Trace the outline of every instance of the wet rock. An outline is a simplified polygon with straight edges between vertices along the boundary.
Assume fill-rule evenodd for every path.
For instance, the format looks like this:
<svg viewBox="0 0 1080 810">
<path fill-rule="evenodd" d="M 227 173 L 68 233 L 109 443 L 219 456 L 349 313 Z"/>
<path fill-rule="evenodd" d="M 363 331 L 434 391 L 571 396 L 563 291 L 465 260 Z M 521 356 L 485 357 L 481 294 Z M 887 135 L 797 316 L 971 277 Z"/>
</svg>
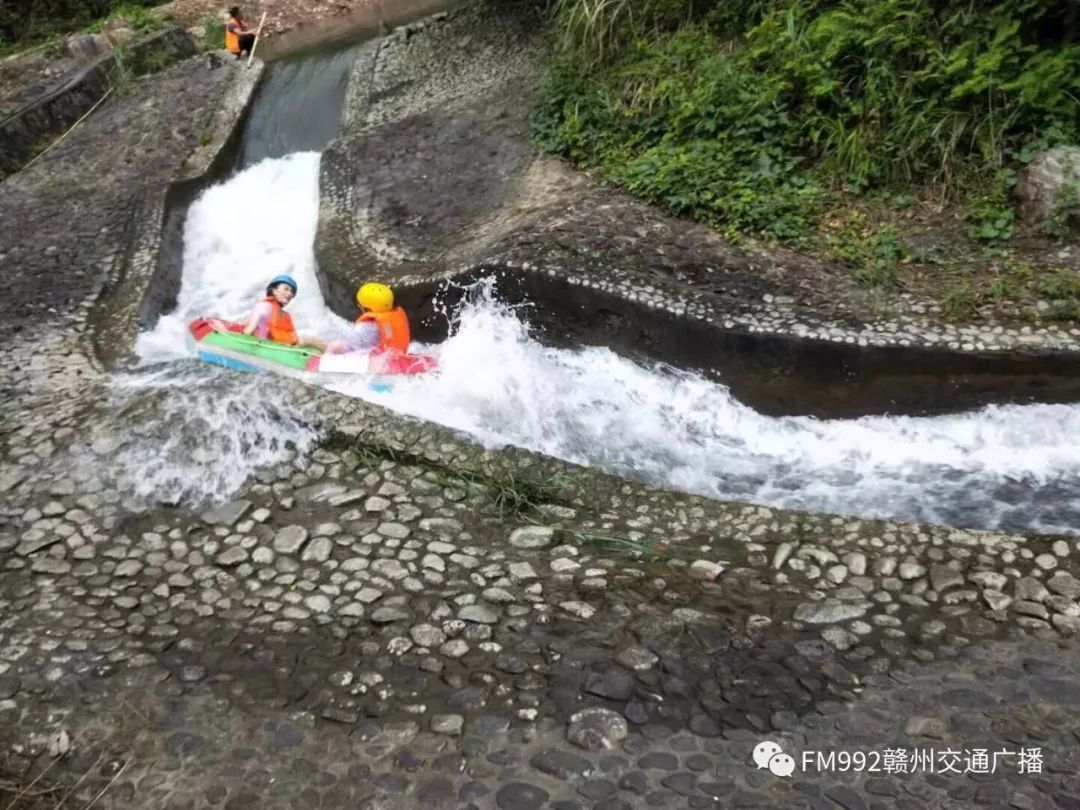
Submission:
<svg viewBox="0 0 1080 810">
<path fill-rule="evenodd" d="M 430 648 L 435 648 L 447 641 L 446 635 L 441 629 L 429 624 L 419 624 L 410 629 L 410 637 L 418 646 Z"/>
<path fill-rule="evenodd" d="M 624 649 L 617 654 L 616 661 L 623 666 L 633 671 L 642 671 L 650 669 L 657 663 L 659 659 L 656 655 L 646 648 L 641 646 L 633 646 Z"/>
<path fill-rule="evenodd" d="M 930 572 L 930 583 L 932 588 L 936 591 L 940 593 L 949 588 L 964 585 L 964 576 L 958 571 L 945 565 L 931 565 Z"/>
<path fill-rule="evenodd" d="M 1003 574 L 991 571 L 982 571 L 970 575 L 969 580 L 982 588 L 996 591 L 1003 592 L 1008 582 L 1008 578 Z"/>
<path fill-rule="evenodd" d="M 509 540 L 511 546 L 521 549 L 530 549 L 543 548 L 551 544 L 555 533 L 552 528 L 540 526 L 530 526 L 517 529 L 511 533 Z"/>
<path fill-rule="evenodd" d="M 634 689 L 634 678 L 623 669 L 610 668 L 602 672 L 593 672 L 588 675 L 583 688 L 585 692 L 612 700 L 619 701 L 626 701 L 632 696 Z"/>
<path fill-rule="evenodd" d="M 663 786 L 681 796 L 688 796 L 695 790 L 697 779 L 693 774 L 686 772 L 679 772 L 665 777 L 660 781 Z"/>
<path fill-rule="evenodd" d="M 521 562 L 511 563 L 508 567 L 511 579 L 515 583 L 525 582 L 537 578 L 536 572 L 529 563 Z"/>
<path fill-rule="evenodd" d="M 369 497 L 365 503 L 364 508 L 366 511 L 375 513 L 382 512 L 388 509 L 392 506 L 392 501 L 377 495 Z"/>
<path fill-rule="evenodd" d="M 499 620 L 499 615 L 491 608 L 481 605 L 468 605 L 460 610 L 458 614 L 458 618 L 464 621 L 485 624 L 496 624 Z"/>
<path fill-rule="evenodd" d="M 401 540 L 407 538 L 411 533 L 410 529 L 402 524 L 394 522 L 381 523 L 377 528 L 376 532 L 381 535 L 388 538 Z"/>
<path fill-rule="evenodd" d="M 180 676 L 180 681 L 188 683 L 194 683 L 205 679 L 207 675 L 207 671 L 205 667 L 198 665 L 189 665 L 181 669 Z"/>
<path fill-rule="evenodd" d="M 445 714 L 443 715 L 434 715 L 431 720 L 431 729 L 434 733 L 452 736 L 460 736 L 464 722 L 463 716 L 458 714 Z"/>
<path fill-rule="evenodd" d="M 454 639 L 445 643 L 439 647 L 439 652 L 443 655 L 450 658 L 460 658 L 469 652 L 469 646 L 466 641 L 459 639 Z"/>
<path fill-rule="evenodd" d="M 772 563 L 773 567 L 777 570 L 781 569 L 790 557 L 795 548 L 794 544 L 785 541 L 779 544 L 776 549 L 773 556 Z"/>
<path fill-rule="evenodd" d="M 583 797 L 592 801 L 599 801 L 614 795 L 617 791 L 616 785 L 609 780 L 601 779 L 593 779 L 585 782 L 578 786 L 577 791 Z M 565 803 L 569 806 L 581 807 L 575 803 Z"/>
<path fill-rule="evenodd" d="M 419 734 L 420 728 L 418 724 L 412 721 L 396 721 L 384 723 L 382 730 L 383 735 L 392 746 L 403 746 L 408 744 Z"/>
<path fill-rule="evenodd" d="M 354 594 L 354 598 L 358 601 L 365 604 L 370 604 L 383 597 L 383 593 L 371 587 L 365 587 L 360 589 Z"/>
<path fill-rule="evenodd" d="M 1035 557 L 1035 565 L 1044 570 L 1053 570 L 1058 564 L 1058 560 L 1053 554 L 1044 553 Z"/>
<path fill-rule="evenodd" d="M 795 609 L 794 620 L 809 624 L 826 624 L 846 621 L 863 617 L 867 612 L 870 606 L 868 602 L 847 602 L 832 598 L 827 598 L 817 602 L 803 603 Z"/>
<path fill-rule="evenodd" d="M 331 608 L 331 603 L 329 598 L 322 594 L 316 594 L 305 599 L 304 603 L 309 609 L 315 613 L 328 613 Z"/>
<path fill-rule="evenodd" d="M 707 560 L 697 560 L 691 564 L 689 571 L 690 575 L 695 578 L 710 581 L 714 580 L 722 574 L 724 570 L 724 566 L 719 563 Z"/>
<path fill-rule="evenodd" d="M 988 589 L 982 592 L 983 598 L 989 608 L 993 611 L 999 611 L 1004 610 L 1013 602 L 1012 598 L 999 591 Z"/>
<path fill-rule="evenodd" d="M 140 573 L 144 567 L 142 562 L 138 560 L 124 560 L 117 565 L 113 572 L 115 577 L 133 577 Z"/>
<path fill-rule="evenodd" d="M 617 743 L 628 735 L 628 727 L 625 719 L 615 712 L 602 708 L 589 708 L 578 712 L 570 718 L 566 735 L 569 742 L 588 751 L 615 750 Z"/>
<path fill-rule="evenodd" d="M 1078 580 L 1072 575 L 1066 572 L 1058 571 L 1046 581 L 1046 587 L 1053 593 L 1074 601 L 1080 599 L 1080 580 Z"/>
<path fill-rule="evenodd" d="M 296 554 L 307 540 L 308 536 L 308 532 L 304 527 L 297 525 L 293 525 L 282 528 L 275 536 L 273 542 L 273 547 L 276 552 L 284 554 Z"/>
<path fill-rule="evenodd" d="M 203 513 L 202 520 L 209 524 L 231 527 L 253 506 L 250 501 L 241 499 L 224 504 Z"/>
<path fill-rule="evenodd" d="M 48 557 L 36 557 L 31 566 L 32 572 L 58 576 L 69 573 L 73 567 L 69 561 Z"/>
<path fill-rule="evenodd" d="M 572 615 L 582 619 L 589 619 L 595 614 L 596 609 L 587 603 L 576 601 L 560 602 L 560 608 Z"/>
<path fill-rule="evenodd" d="M 637 795 L 643 795 L 649 790 L 649 778 L 643 771 L 632 771 L 622 776 L 619 782 L 620 789 L 624 790 Z"/>
<path fill-rule="evenodd" d="M 437 555 L 432 553 L 428 553 L 423 558 L 421 562 L 421 566 L 426 569 L 436 571 L 441 573 L 446 571 L 445 561 Z"/>
<path fill-rule="evenodd" d="M 637 765 L 643 770 L 664 770 L 669 771 L 676 770 L 679 766 L 678 760 L 674 755 L 664 752 L 652 752 L 644 756 L 638 760 Z"/>
<path fill-rule="evenodd" d="M 333 541 L 327 537 L 317 537 L 312 540 L 304 550 L 301 559 L 305 561 L 325 562 L 329 560 L 333 545 Z"/>
<path fill-rule="evenodd" d="M 413 615 L 409 612 L 400 608 L 388 606 L 382 606 L 373 611 L 370 617 L 371 621 L 377 624 L 384 624 L 402 621 L 409 621 Z"/>
<path fill-rule="evenodd" d="M 233 546 L 218 554 L 215 558 L 216 563 L 224 567 L 232 567 L 244 562 L 248 559 L 248 554 L 246 550 L 239 546 Z"/>
<path fill-rule="evenodd" d="M 511 782 L 500 787 L 495 796 L 495 802 L 499 810 L 538 810 L 549 800 L 549 794 L 541 788 L 524 782 Z"/>
<path fill-rule="evenodd" d="M 843 555 L 842 560 L 847 567 L 851 575 L 856 577 L 860 577 L 865 575 L 867 568 L 867 560 L 866 555 L 860 552 L 852 552 Z"/>
<path fill-rule="evenodd" d="M 552 748 L 548 748 L 534 755 L 530 760 L 532 767 L 555 778 L 566 780 L 578 778 L 585 776 L 591 772 L 592 766 L 588 760 L 567 752 Z"/>
<path fill-rule="evenodd" d="M 909 561 L 906 561 L 899 564 L 898 575 L 901 580 L 909 581 L 920 578 L 926 574 L 926 568 L 920 564 Z"/>
<path fill-rule="evenodd" d="M 1046 607 L 1036 601 L 1018 600 L 1013 601 L 1012 606 L 1013 610 L 1020 615 L 1029 616 L 1044 620 L 1049 618 L 1049 612 Z"/>
<path fill-rule="evenodd" d="M 560 557 L 551 561 L 550 566 L 551 570 L 556 573 L 566 573 L 580 569 L 581 565 L 575 560 L 565 557 Z"/>
<path fill-rule="evenodd" d="M 1014 598 L 1018 600 L 1041 602 L 1048 598 L 1049 592 L 1043 584 L 1038 580 L 1031 577 L 1021 577 L 1016 582 L 1014 588 Z"/>
<path fill-rule="evenodd" d="M 380 559 L 371 563 L 370 567 L 373 573 L 391 580 L 397 581 L 403 579 L 409 575 L 409 571 L 402 563 L 395 559 Z"/>
<path fill-rule="evenodd" d="M 1051 618 L 1051 622 L 1056 629 L 1064 635 L 1071 636 L 1080 634 L 1080 618 L 1059 613 L 1055 613 Z"/>
<path fill-rule="evenodd" d="M 62 539 L 59 535 L 47 533 L 43 531 L 33 529 L 24 534 L 19 544 L 16 548 L 16 554 L 23 556 L 31 556 L 37 552 L 59 543 Z"/>
<path fill-rule="evenodd" d="M 691 717 L 688 726 L 693 733 L 703 737 L 716 737 L 720 735 L 721 731 L 721 726 L 714 718 L 702 712 L 696 712 Z"/>
<path fill-rule="evenodd" d="M 847 578 L 849 573 L 848 568 L 844 565 L 832 565 L 826 571 L 826 578 L 832 583 L 836 585 L 842 584 Z"/>
<path fill-rule="evenodd" d="M 827 628 L 822 632 L 822 637 L 832 646 L 838 650 L 844 651 L 856 646 L 860 643 L 859 637 L 847 629 L 835 625 Z"/>
</svg>

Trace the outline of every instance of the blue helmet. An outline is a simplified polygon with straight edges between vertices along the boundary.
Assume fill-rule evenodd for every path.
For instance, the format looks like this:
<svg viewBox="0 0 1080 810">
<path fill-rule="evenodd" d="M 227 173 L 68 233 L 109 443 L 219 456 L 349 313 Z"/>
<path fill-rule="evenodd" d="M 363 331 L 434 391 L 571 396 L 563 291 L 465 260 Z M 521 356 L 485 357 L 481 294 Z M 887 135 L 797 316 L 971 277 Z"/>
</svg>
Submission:
<svg viewBox="0 0 1080 810">
<path fill-rule="evenodd" d="M 285 284 L 291 287 L 294 296 L 298 293 L 298 287 L 296 282 L 290 275 L 278 275 L 270 281 L 267 287 L 267 294 L 271 293 L 272 289 L 280 284 Z"/>
</svg>

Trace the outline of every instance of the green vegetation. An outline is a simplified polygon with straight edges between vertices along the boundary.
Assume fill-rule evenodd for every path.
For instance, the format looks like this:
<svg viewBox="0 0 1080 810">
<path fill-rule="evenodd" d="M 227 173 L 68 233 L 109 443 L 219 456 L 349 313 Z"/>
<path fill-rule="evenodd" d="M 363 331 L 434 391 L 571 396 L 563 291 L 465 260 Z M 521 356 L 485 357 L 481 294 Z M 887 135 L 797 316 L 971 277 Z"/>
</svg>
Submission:
<svg viewBox="0 0 1080 810">
<path fill-rule="evenodd" d="M 35 47 L 56 47 L 63 35 L 78 31 L 93 33 L 100 31 L 109 20 L 118 17 L 125 18 L 136 32 L 143 33 L 161 27 L 161 22 L 147 11 L 147 7 L 159 5 L 162 0 L 126 0 L 118 4 L 113 0 L 5 0 L 0 5 L 0 55 Z"/>
<path fill-rule="evenodd" d="M 969 273 L 954 282 L 946 289 L 939 302 L 944 316 L 947 320 L 960 321 L 967 320 L 981 307 L 1007 308 L 1024 320 L 1074 321 L 1080 319 L 1080 278 L 1075 273 L 1060 267 L 1038 270 L 1028 263 L 1008 261 L 1002 266 L 989 272 Z"/>
<path fill-rule="evenodd" d="M 202 39 L 201 46 L 202 50 L 211 50 L 223 48 L 225 39 L 225 22 L 219 17 L 206 17 L 200 24 L 204 32 Z"/>
<path fill-rule="evenodd" d="M 1014 215 L 1009 195 L 1019 167 L 1042 148 L 1078 139 L 1080 127 L 1080 5 L 1060 0 L 749 0 L 708 3 L 697 0 L 556 0 L 554 15 L 559 47 L 534 117 L 534 136 L 541 148 L 598 171 L 608 181 L 680 215 L 713 225 L 728 235 L 762 237 L 820 251 L 852 265 L 860 282 L 879 289 L 895 286 L 897 266 L 910 260 L 892 221 L 923 199 L 963 210 L 971 246 L 996 247 L 1013 237 Z M 1059 234 L 1080 210 L 1075 192 L 1048 227 Z M 850 218 L 851 208 L 891 200 L 889 217 Z"/>
</svg>

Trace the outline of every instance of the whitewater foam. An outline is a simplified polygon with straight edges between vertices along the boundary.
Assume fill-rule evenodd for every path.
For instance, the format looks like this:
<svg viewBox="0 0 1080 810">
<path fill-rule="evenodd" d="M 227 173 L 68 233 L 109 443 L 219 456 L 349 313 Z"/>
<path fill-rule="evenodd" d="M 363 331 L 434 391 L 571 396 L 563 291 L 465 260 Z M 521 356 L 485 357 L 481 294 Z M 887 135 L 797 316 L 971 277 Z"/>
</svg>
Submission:
<svg viewBox="0 0 1080 810">
<path fill-rule="evenodd" d="M 336 391 L 467 432 L 487 446 L 514 445 L 681 490 L 775 506 L 980 527 L 1073 532 L 1080 524 L 1080 444 L 1061 440 L 1080 433 L 1080 408 L 1069 405 L 993 406 L 974 412 L 938 417 L 870 417 L 848 420 L 764 416 L 736 400 L 725 386 L 662 364 L 641 365 L 598 346 L 569 350 L 547 348 L 532 339 L 521 313 L 493 299 L 489 287 L 480 287 L 457 315 L 453 335 L 438 348 L 439 373 L 396 380 L 390 392 L 373 392 L 365 380 L 326 378 L 321 382 Z M 299 330 L 328 338 L 339 337 L 349 324 L 329 311 L 320 294 L 312 245 L 318 213 L 318 154 L 308 153 L 263 162 L 205 193 L 191 208 L 185 233 L 184 277 L 177 310 L 139 340 L 139 350 L 146 361 L 185 356 L 184 325 L 199 314 L 242 319 L 260 295 L 267 279 L 284 271 L 297 277 L 301 291 L 290 309 Z"/>
</svg>

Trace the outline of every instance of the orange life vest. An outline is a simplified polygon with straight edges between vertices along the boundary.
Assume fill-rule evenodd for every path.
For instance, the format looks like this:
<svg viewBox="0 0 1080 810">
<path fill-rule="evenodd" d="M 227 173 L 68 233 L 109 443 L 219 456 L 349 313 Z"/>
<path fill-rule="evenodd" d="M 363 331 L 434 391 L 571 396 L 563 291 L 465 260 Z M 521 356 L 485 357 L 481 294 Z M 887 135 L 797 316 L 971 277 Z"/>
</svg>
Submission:
<svg viewBox="0 0 1080 810">
<path fill-rule="evenodd" d="M 231 31 L 228 26 L 234 23 L 241 29 L 244 27 L 243 19 L 230 17 L 226 24 L 225 35 L 225 46 L 232 54 L 240 54 L 240 48 L 239 31 L 235 32 Z"/>
<path fill-rule="evenodd" d="M 284 311 L 281 305 L 272 295 L 268 295 L 265 300 L 271 304 L 271 314 L 269 322 L 269 328 L 268 339 L 285 344 L 294 345 L 298 343 L 298 336 L 290 315 Z"/>
<path fill-rule="evenodd" d="M 374 321 L 380 330 L 380 349 L 394 349 L 403 353 L 407 353 L 410 342 L 410 332 L 406 312 L 400 307 L 396 307 L 390 311 L 382 313 L 364 313 L 357 319 L 357 323 L 368 321 Z"/>
</svg>

